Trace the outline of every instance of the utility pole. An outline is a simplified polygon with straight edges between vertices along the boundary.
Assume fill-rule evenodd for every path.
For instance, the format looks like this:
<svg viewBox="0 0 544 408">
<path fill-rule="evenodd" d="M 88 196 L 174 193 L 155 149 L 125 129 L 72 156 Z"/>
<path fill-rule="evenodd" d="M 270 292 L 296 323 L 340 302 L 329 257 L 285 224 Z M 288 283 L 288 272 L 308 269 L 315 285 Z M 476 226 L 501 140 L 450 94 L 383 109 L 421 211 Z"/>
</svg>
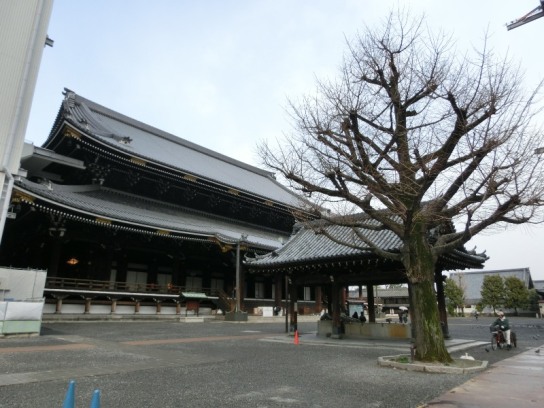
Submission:
<svg viewBox="0 0 544 408">
<path fill-rule="evenodd" d="M 241 281 L 241 245 L 245 242 L 247 238 L 247 234 L 242 234 L 240 238 L 236 243 L 236 269 L 235 271 L 236 275 L 235 280 L 236 278 L 236 290 L 235 288 L 236 302 L 235 311 L 226 313 L 225 320 L 230 321 L 247 321 L 248 319 L 247 313 L 241 310 L 241 298 L 242 294 Z"/>
</svg>

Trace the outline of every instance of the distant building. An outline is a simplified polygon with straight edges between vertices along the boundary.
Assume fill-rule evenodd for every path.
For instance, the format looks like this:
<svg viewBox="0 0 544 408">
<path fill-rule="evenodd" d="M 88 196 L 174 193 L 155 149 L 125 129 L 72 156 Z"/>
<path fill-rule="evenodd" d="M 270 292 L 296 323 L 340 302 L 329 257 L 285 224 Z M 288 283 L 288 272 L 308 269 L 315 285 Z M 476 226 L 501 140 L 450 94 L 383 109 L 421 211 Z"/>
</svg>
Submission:
<svg viewBox="0 0 544 408">
<path fill-rule="evenodd" d="M 465 312 L 471 313 L 474 310 L 481 299 L 481 291 L 482 285 L 486 276 L 500 276 L 504 278 L 511 277 L 515 277 L 521 280 L 529 290 L 535 288 L 529 268 L 517 268 L 515 269 L 491 270 L 452 272 L 448 275 L 464 290 L 465 296 L 465 303 L 466 305 Z M 484 309 L 484 312 L 491 312 L 491 309 Z"/>
<path fill-rule="evenodd" d="M 535 290 L 543 297 L 544 297 L 544 280 L 535 280 L 533 282 Z"/>
<path fill-rule="evenodd" d="M 379 306 L 379 312 L 387 314 L 396 314 L 401 307 L 409 308 L 409 296 L 408 287 L 404 286 L 388 288 L 379 286 L 374 288 L 374 294 L 376 302 Z M 362 287 L 361 292 L 357 289 L 350 289 L 348 297 L 348 302 L 352 302 L 357 299 L 362 300 L 366 302 L 368 298 L 367 290 L 366 287 Z"/>
</svg>

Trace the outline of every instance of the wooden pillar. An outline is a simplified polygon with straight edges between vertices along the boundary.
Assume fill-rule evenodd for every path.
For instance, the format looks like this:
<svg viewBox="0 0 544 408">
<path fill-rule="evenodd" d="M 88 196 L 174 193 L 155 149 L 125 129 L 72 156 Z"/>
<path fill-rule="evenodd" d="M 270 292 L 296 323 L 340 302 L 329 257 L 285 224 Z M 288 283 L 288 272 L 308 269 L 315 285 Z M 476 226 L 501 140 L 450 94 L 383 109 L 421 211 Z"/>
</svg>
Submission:
<svg viewBox="0 0 544 408">
<path fill-rule="evenodd" d="M 62 298 L 57 298 L 56 302 L 55 313 L 56 313 L 60 314 L 61 312 L 63 300 Z"/>
<path fill-rule="evenodd" d="M 358 288 L 358 298 L 361 299 L 363 298 L 363 294 L 362 285 L 359 285 Z"/>
<path fill-rule="evenodd" d="M 116 298 L 112 298 L 111 301 L 111 314 L 114 314 L 116 311 L 117 304 L 117 300 Z"/>
<path fill-rule="evenodd" d="M 450 339 L 449 330 L 447 316 L 447 312 L 445 298 L 444 290 L 443 279 L 441 271 L 437 269 L 435 272 L 435 281 L 437 293 L 437 298 L 439 313 L 440 320 L 442 327 L 443 335 L 445 339 Z"/>
<path fill-rule="evenodd" d="M 331 284 L 327 286 L 327 312 L 332 318 L 333 312 L 333 285 Z"/>
<path fill-rule="evenodd" d="M 91 303 L 92 298 L 85 298 L 84 314 L 88 314 L 90 313 Z"/>
<path fill-rule="evenodd" d="M 246 269 L 242 263 L 240 266 L 240 310 L 242 311 L 246 311 L 244 303 L 246 294 Z"/>
<path fill-rule="evenodd" d="M 342 334 L 342 328 L 340 314 L 341 290 L 343 290 L 343 287 L 341 287 L 337 284 L 333 282 L 332 285 L 332 289 L 331 293 L 332 297 L 330 302 L 332 307 L 332 335 L 335 338 L 340 338 Z"/>
<path fill-rule="evenodd" d="M 374 323 L 376 322 L 375 298 L 374 293 L 374 289 L 373 285 L 367 285 L 367 298 L 368 308 L 369 322 Z"/>
<path fill-rule="evenodd" d="M 281 308 L 283 293 L 282 295 L 283 290 L 282 289 L 282 278 L 281 274 L 277 273 L 274 278 L 274 306 L 277 307 Z"/>
<path fill-rule="evenodd" d="M 291 281 L 288 275 L 286 275 L 288 274 L 284 275 L 284 284 L 285 290 L 284 292 L 285 296 L 284 301 L 285 299 L 285 313 L 284 311 L 285 319 L 285 332 L 289 334 L 289 320 L 290 308 L 289 289 L 289 285 Z"/>
<path fill-rule="evenodd" d="M 290 311 L 289 309 L 290 323 L 290 332 L 292 331 L 294 334 L 294 331 L 298 330 L 298 321 L 297 317 L 298 313 L 298 302 L 297 304 L 298 296 L 298 287 L 293 281 L 289 288 L 289 293 L 290 301 L 289 305 Z"/>
<path fill-rule="evenodd" d="M 317 286 L 315 289 L 315 313 L 321 313 L 322 309 L 323 297 L 322 292 L 322 288 L 321 286 Z"/>
<path fill-rule="evenodd" d="M 176 301 L 176 315 L 179 315 L 181 312 L 181 303 L 178 301 Z"/>
</svg>

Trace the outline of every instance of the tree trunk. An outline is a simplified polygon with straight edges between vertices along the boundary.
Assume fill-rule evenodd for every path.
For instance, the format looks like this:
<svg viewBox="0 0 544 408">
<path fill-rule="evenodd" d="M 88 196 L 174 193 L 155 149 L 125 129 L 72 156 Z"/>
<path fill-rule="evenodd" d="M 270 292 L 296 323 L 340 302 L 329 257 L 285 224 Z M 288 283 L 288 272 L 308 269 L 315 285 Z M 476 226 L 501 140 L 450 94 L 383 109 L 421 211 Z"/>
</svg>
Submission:
<svg viewBox="0 0 544 408">
<path fill-rule="evenodd" d="M 417 309 L 413 315 L 413 332 L 415 336 L 416 360 L 423 361 L 434 361 L 447 363 L 453 361 L 446 348 L 438 311 L 437 300 L 432 281 L 423 281 L 421 282 L 414 282 L 410 285 L 413 304 L 417 304 Z"/>
<path fill-rule="evenodd" d="M 414 334 L 416 350 L 415 356 L 416 360 L 422 361 L 447 363 L 453 361 L 446 348 L 439 313 L 437 298 L 434 286 L 434 281 L 436 262 L 435 256 L 426 238 L 427 227 L 422 223 L 414 223 L 412 233 L 403 250 L 404 254 L 403 261 L 409 283 L 411 302 L 414 306 L 412 334 Z"/>
</svg>

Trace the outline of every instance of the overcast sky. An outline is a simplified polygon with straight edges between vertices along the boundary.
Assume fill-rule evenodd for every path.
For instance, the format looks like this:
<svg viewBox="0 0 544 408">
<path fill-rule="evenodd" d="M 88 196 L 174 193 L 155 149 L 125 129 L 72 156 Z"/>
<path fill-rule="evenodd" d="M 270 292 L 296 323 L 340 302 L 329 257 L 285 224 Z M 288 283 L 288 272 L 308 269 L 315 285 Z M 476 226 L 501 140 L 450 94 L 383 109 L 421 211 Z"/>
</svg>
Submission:
<svg viewBox="0 0 544 408">
<path fill-rule="evenodd" d="M 26 139 L 39 146 L 45 141 L 60 106 L 65 87 L 93 101 L 155 127 L 253 165 L 260 166 L 255 145 L 263 139 L 271 140 L 290 132 L 291 128 L 285 110 L 287 98 L 296 98 L 314 90 L 315 78 L 334 77 L 346 47 L 346 38 L 351 38 L 366 25 L 373 26 L 379 23 L 396 4 L 396 0 L 128 0 L 55 0 L 48 32 L 55 46 L 45 48 L 38 79 Z M 508 54 L 526 70 L 526 82 L 529 88 L 542 78 L 541 38 L 544 31 L 544 17 L 510 31 L 506 31 L 506 23 L 520 17 L 539 5 L 539 0 L 459 0 L 453 1 L 411 0 L 403 2 L 415 15 L 426 14 L 428 25 L 452 34 L 460 49 L 480 45 L 486 29 L 491 35 L 491 43 L 497 53 Z M 521 227 L 476 237 L 465 247 L 486 250 L 490 258 L 485 269 L 529 267 L 534 280 L 544 280 L 544 227 Z"/>
</svg>

